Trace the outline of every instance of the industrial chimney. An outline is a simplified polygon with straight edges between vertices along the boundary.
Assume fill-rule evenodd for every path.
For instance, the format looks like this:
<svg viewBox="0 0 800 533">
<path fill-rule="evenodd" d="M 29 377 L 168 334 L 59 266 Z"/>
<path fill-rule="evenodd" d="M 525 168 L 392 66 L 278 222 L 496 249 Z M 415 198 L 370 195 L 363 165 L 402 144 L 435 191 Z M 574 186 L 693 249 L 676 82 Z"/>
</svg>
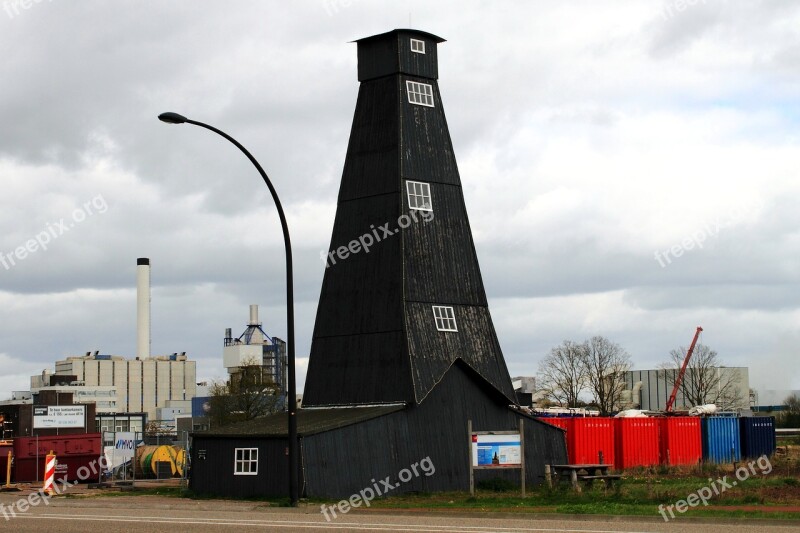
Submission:
<svg viewBox="0 0 800 533">
<path fill-rule="evenodd" d="M 250 318 L 249 325 L 255 326 L 262 325 L 258 320 L 258 304 L 252 304 L 249 306 L 250 314 Z"/>
<path fill-rule="evenodd" d="M 151 337 L 150 314 L 151 299 L 150 296 L 150 262 L 149 258 L 137 258 L 137 358 L 141 360 L 149 358 L 151 353 Z"/>
</svg>

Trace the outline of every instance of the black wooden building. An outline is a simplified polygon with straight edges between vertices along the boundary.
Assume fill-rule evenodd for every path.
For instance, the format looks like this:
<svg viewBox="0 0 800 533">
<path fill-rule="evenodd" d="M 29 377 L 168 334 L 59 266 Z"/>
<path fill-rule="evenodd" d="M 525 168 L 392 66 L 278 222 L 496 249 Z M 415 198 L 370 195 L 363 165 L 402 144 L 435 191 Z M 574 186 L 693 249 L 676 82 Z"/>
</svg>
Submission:
<svg viewBox="0 0 800 533">
<path fill-rule="evenodd" d="M 460 179 L 438 87 L 437 36 L 416 30 L 396 30 L 357 41 L 359 92 L 339 194 L 336 217 L 316 319 L 302 409 L 298 412 L 302 487 L 306 496 L 346 497 L 427 457 L 436 470 L 432 475 L 417 476 L 397 487 L 397 491 L 466 490 L 469 478 L 468 419 L 476 430 L 514 430 L 525 419 L 525 452 L 528 485 L 540 484 L 545 463 L 567 461 L 563 431 L 540 422 L 520 412 L 491 318 L 467 215 Z M 285 415 L 279 415 L 194 436 L 192 487 L 198 492 L 243 496 L 285 494 L 287 484 Z M 519 472 L 476 471 L 476 478 L 503 477 L 519 480 Z M 234 472 L 244 468 L 244 455 L 257 472 Z"/>
</svg>

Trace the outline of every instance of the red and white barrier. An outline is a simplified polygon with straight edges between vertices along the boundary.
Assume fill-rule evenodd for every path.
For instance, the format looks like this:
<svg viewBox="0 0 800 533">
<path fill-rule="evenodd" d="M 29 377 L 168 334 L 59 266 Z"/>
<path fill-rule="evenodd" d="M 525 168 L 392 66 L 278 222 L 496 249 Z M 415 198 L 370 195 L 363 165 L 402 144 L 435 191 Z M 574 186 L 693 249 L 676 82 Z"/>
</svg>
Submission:
<svg viewBox="0 0 800 533">
<path fill-rule="evenodd" d="M 53 485 L 54 481 L 55 470 L 57 459 L 52 449 L 49 454 L 46 456 L 44 482 L 43 491 L 52 496 L 54 493 Z"/>
</svg>

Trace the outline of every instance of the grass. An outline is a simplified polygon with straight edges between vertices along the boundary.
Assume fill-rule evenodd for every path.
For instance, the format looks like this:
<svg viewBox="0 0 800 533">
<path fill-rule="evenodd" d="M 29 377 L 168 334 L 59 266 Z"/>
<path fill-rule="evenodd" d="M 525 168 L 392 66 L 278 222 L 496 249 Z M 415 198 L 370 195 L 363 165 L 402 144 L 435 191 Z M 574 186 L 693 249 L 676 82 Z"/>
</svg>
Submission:
<svg viewBox="0 0 800 533">
<path fill-rule="evenodd" d="M 406 509 L 440 511 L 463 511 L 488 512 L 623 515 L 660 517 L 657 506 L 671 504 L 709 484 L 708 477 L 671 478 L 631 477 L 622 481 L 613 489 L 605 489 L 598 483 L 590 489 L 577 493 L 566 487 L 551 489 L 539 485 L 522 498 L 516 489 L 508 491 L 505 483 L 496 483 L 500 490 L 477 490 L 475 497 L 463 492 L 403 495 L 377 499 L 371 502 L 371 509 Z M 741 505 L 770 505 L 763 492 L 791 488 L 798 493 L 793 502 L 780 502 L 786 505 L 800 505 L 800 482 L 795 478 L 753 478 L 709 503 L 716 508 L 710 509 L 700 506 L 689 511 L 685 516 L 704 517 L 794 519 L 800 520 L 800 513 L 748 511 L 723 508 Z M 195 499 L 212 499 L 180 487 L 163 487 L 120 492 L 105 492 L 96 496 L 152 496 Z M 244 501 L 259 502 L 276 507 L 285 507 L 290 504 L 286 498 L 251 498 Z M 305 505 L 316 507 L 322 504 L 336 505 L 336 501 L 313 499 L 302 501 Z"/>
<path fill-rule="evenodd" d="M 529 492 L 525 498 L 505 492 L 477 491 L 474 497 L 464 493 L 443 493 L 420 495 L 403 495 L 372 501 L 372 507 L 382 509 L 410 509 L 537 513 L 625 515 L 660 517 L 657 506 L 671 504 L 686 497 L 700 488 L 709 484 L 708 477 L 696 477 L 674 479 L 662 478 L 631 477 L 623 481 L 614 489 L 605 489 L 598 485 L 579 494 L 566 487 L 555 489 L 540 486 Z M 714 509 L 698 507 L 688 512 L 685 516 L 700 517 L 735 517 L 800 519 L 800 513 L 748 511 L 732 508 L 739 505 L 769 505 L 764 494 L 790 486 L 795 486 L 796 479 L 753 479 L 752 486 L 742 485 L 723 493 L 721 497 L 710 502 Z M 793 502 L 786 505 L 800 504 L 800 494 Z"/>
<path fill-rule="evenodd" d="M 578 494 L 566 486 L 551 489 L 542 484 L 529 490 L 525 498 L 520 497 L 517 485 L 501 479 L 484 480 L 478 483 L 475 497 L 463 492 L 404 495 L 400 494 L 373 500 L 370 509 L 409 509 L 447 512 L 454 511 L 623 515 L 659 517 L 658 505 L 671 505 L 710 485 L 709 478 L 716 480 L 726 475 L 729 482 L 735 479 L 733 465 L 704 465 L 700 467 L 661 467 L 625 471 L 623 480 L 608 490 L 598 481 L 589 489 Z M 758 466 L 757 473 L 709 501 L 710 507 L 698 506 L 677 517 L 694 517 L 759 518 L 800 520 L 800 513 L 762 510 L 740 510 L 736 506 L 763 506 L 764 508 L 790 506 L 800 507 L 800 448 L 790 445 L 784 452 L 771 459 L 772 470 L 769 475 L 760 475 Z M 196 494 L 185 488 L 171 486 L 101 494 L 107 496 L 143 495 L 199 499 L 221 498 Z M 286 498 L 253 498 L 246 501 L 261 502 L 270 506 L 289 506 Z M 335 505 L 336 501 L 317 499 L 303 500 L 304 505 L 315 508 L 322 504 Z"/>
<path fill-rule="evenodd" d="M 516 487 L 509 491 L 508 483 L 491 480 L 480 483 L 475 496 L 462 493 L 442 493 L 418 495 L 401 495 L 373 501 L 371 507 L 381 509 L 459 510 L 465 511 L 626 515 L 660 517 L 658 505 L 668 505 L 683 500 L 703 487 L 710 485 L 709 478 L 716 480 L 725 476 L 728 482 L 735 480 L 733 465 L 705 465 L 701 467 L 640 469 L 625 472 L 625 479 L 608 490 L 600 482 L 578 494 L 566 486 L 551 489 L 545 486 L 537 486 L 522 499 Z M 768 475 L 754 475 L 709 501 L 710 507 L 698 506 L 680 516 L 707 517 L 792 519 L 800 521 L 800 512 L 768 511 L 769 507 L 800 506 L 800 476 L 797 471 L 798 461 L 791 453 L 789 457 L 775 457 L 772 461 L 773 471 Z M 738 506 L 764 506 L 764 511 L 735 509 Z"/>
</svg>

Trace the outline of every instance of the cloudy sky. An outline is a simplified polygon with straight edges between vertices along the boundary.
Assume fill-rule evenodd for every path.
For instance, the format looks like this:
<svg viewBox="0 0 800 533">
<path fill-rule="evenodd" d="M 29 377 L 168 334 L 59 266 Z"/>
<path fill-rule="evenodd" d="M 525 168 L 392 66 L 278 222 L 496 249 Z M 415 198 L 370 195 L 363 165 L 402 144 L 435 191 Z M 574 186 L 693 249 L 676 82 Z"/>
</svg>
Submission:
<svg viewBox="0 0 800 533">
<path fill-rule="evenodd" d="M 628 349 L 637 368 L 651 368 L 666 360 L 670 349 L 688 344 L 696 326 L 704 326 L 703 342 L 718 350 L 725 365 L 750 366 L 751 387 L 800 389 L 800 179 L 800 5 L 791 0 L 601 1 L 546 2 L 313 0 L 301 1 L 44 1 L 28 4 L 0 0 L 0 181 L 0 399 L 29 386 L 29 378 L 62 357 L 91 351 L 134 356 L 136 257 L 152 258 L 153 353 L 185 352 L 198 361 L 198 378 L 222 378 L 221 352 L 224 327 L 243 331 L 250 303 L 259 303 L 267 332 L 285 338 L 284 256 L 280 227 L 268 192 L 247 160 L 224 140 L 197 127 L 162 125 L 156 115 L 169 109 L 215 125 L 239 139 L 264 165 L 282 198 L 293 238 L 296 283 L 298 382 L 303 383 L 323 269 L 320 252 L 328 247 L 357 89 L 355 39 L 408 26 L 447 38 L 439 47 L 440 85 L 494 321 L 512 375 L 534 375 L 541 357 L 563 340 L 603 334 Z"/>
</svg>

